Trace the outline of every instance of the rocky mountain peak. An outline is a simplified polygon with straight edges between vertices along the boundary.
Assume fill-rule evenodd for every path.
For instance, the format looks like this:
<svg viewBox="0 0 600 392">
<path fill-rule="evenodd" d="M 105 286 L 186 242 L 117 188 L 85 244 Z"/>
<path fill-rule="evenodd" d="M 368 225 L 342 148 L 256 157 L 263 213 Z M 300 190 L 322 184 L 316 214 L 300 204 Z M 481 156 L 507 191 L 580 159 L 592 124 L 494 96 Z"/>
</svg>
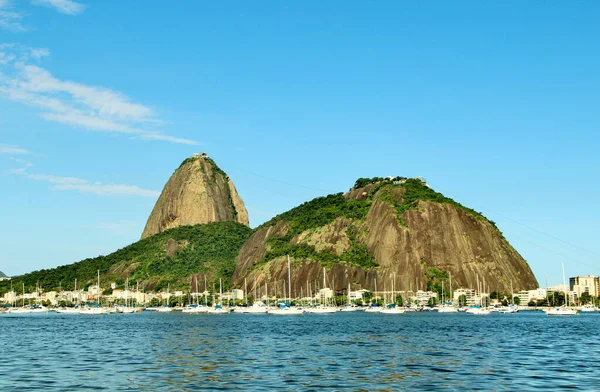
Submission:
<svg viewBox="0 0 600 392">
<path fill-rule="evenodd" d="M 212 222 L 233 221 L 248 226 L 249 222 L 246 208 L 233 183 L 227 174 L 217 166 L 215 162 L 205 153 L 200 153 L 186 159 L 172 175 L 165 186 L 149 217 L 142 235 L 142 239 L 169 229 L 185 225 L 207 224 Z"/>
</svg>

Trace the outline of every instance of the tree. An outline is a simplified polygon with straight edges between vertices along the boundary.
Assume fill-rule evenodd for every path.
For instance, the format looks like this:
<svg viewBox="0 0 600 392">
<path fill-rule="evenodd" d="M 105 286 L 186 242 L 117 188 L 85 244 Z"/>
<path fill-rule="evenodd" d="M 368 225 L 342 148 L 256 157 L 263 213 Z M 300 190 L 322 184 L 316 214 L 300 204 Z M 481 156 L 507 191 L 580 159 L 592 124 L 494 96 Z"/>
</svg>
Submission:
<svg viewBox="0 0 600 392">
<path fill-rule="evenodd" d="M 585 304 L 592 303 L 592 298 L 589 293 L 583 293 L 579 298 L 579 303 L 581 304 Z"/>
<path fill-rule="evenodd" d="M 467 299 L 466 295 L 462 294 L 464 295 L 460 295 L 458 299 L 459 306 L 466 306 L 467 304 Z"/>
<path fill-rule="evenodd" d="M 521 299 L 520 301 L 520 297 L 516 296 L 514 298 L 513 296 L 513 301 L 515 305 L 520 305 Z"/>
<path fill-rule="evenodd" d="M 399 294 L 396 298 L 396 304 L 399 306 L 403 306 L 403 297 L 400 295 Z"/>
<path fill-rule="evenodd" d="M 502 298 L 502 294 L 496 291 L 495 291 L 491 293 L 490 294 L 490 299 L 498 299 Z"/>
<path fill-rule="evenodd" d="M 560 306 L 564 304 L 565 304 L 565 294 L 562 292 L 553 292 L 547 296 L 547 300 L 551 307 L 552 306 Z"/>
</svg>

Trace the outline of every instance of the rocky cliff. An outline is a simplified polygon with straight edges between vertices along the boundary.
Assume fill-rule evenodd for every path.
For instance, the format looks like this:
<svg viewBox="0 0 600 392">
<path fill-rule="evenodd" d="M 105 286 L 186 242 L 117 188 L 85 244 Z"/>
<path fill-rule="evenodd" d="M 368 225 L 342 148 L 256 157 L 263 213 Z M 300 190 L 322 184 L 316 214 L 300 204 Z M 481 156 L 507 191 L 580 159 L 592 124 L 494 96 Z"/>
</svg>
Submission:
<svg viewBox="0 0 600 392">
<path fill-rule="evenodd" d="M 185 160 L 169 179 L 156 203 L 143 231 L 142 239 L 169 229 L 185 225 L 207 224 L 212 222 L 233 221 L 249 226 L 248 214 L 243 202 L 229 177 L 206 155 L 202 154 L 194 156 Z"/>
<path fill-rule="evenodd" d="M 293 263 L 292 270 L 293 294 L 300 294 L 300 288 L 322 286 L 324 266 L 328 286 L 341 291 L 351 285 L 353 290 L 358 288 L 390 290 L 394 283 L 396 291 L 439 290 L 443 283 L 448 290 L 448 280 L 452 276 L 453 288 L 477 288 L 477 282 L 485 282 L 487 291 L 509 292 L 512 284 L 514 290 L 537 288 L 537 282 L 527 263 L 507 241 L 493 223 L 478 213 L 432 190 L 422 180 L 399 178 L 393 180 L 375 179 L 371 181 L 362 178 L 346 195 L 339 194 L 316 199 L 277 217 L 258 228 L 242 248 L 236 260 L 237 267 L 233 277 L 233 284 L 239 287 L 246 278 L 252 291 L 268 282 L 270 290 L 281 290 L 283 280 L 287 280 L 287 255 L 291 256 Z"/>
</svg>

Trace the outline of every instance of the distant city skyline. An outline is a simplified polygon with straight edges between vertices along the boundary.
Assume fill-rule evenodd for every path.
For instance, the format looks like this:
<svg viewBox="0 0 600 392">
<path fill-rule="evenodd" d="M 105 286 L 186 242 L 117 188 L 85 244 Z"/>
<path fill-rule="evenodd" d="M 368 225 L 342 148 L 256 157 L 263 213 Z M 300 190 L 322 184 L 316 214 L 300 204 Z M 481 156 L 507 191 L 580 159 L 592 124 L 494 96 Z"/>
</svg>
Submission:
<svg viewBox="0 0 600 392">
<path fill-rule="evenodd" d="M 424 177 L 432 188 L 495 221 L 508 240 L 529 263 L 542 288 L 562 283 L 561 261 L 568 276 L 600 275 L 600 247 L 596 239 L 596 224 L 600 219 L 598 172 L 599 118 L 596 104 L 600 97 L 600 55 L 596 49 L 600 3 L 529 3 L 510 1 L 498 4 L 469 1 L 434 5 L 389 2 L 332 2 L 269 3 L 268 7 L 235 0 L 226 4 L 183 1 L 168 5 L 156 2 L 64 1 L 0 1 L 0 181 L 2 209 L 0 224 L 0 271 L 10 276 L 50 268 L 109 253 L 138 240 L 152 208 L 168 177 L 186 157 L 205 150 L 232 179 L 247 207 L 252 227 L 315 197 L 348 190 L 358 177 L 391 176 Z"/>
</svg>

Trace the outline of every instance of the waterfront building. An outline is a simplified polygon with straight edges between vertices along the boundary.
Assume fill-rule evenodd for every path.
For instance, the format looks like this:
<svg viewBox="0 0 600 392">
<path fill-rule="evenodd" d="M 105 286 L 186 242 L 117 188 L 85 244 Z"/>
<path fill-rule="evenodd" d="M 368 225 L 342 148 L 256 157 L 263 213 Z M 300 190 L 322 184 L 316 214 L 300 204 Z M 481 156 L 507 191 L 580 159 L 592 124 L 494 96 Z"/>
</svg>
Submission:
<svg viewBox="0 0 600 392">
<path fill-rule="evenodd" d="M 317 295 L 317 299 L 322 301 L 328 299 L 330 299 L 334 297 L 334 293 L 332 289 L 328 288 L 322 288 L 324 289 L 320 289 Z"/>
<path fill-rule="evenodd" d="M 16 302 L 17 298 L 16 292 L 15 291 L 11 291 L 4 294 L 3 298 L 3 302 L 8 304 L 12 304 Z"/>
<path fill-rule="evenodd" d="M 412 302 L 417 304 L 420 305 L 427 305 L 432 298 L 438 299 L 438 294 L 434 292 L 418 290 L 415 294 L 411 299 Z"/>
<path fill-rule="evenodd" d="M 365 295 L 365 294 L 369 292 L 369 290 L 363 289 L 355 291 L 351 291 L 348 293 L 348 297 L 350 301 L 361 301 L 364 299 Z"/>
<path fill-rule="evenodd" d="M 581 297 L 583 294 L 587 294 L 593 297 L 597 297 L 600 296 L 600 284 L 599 280 L 600 278 L 592 275 L 587 276 L 583 276 L 571 277 L 569 280 L 570 291 L 576 292 L 577 297 Z"/>
</svg>

